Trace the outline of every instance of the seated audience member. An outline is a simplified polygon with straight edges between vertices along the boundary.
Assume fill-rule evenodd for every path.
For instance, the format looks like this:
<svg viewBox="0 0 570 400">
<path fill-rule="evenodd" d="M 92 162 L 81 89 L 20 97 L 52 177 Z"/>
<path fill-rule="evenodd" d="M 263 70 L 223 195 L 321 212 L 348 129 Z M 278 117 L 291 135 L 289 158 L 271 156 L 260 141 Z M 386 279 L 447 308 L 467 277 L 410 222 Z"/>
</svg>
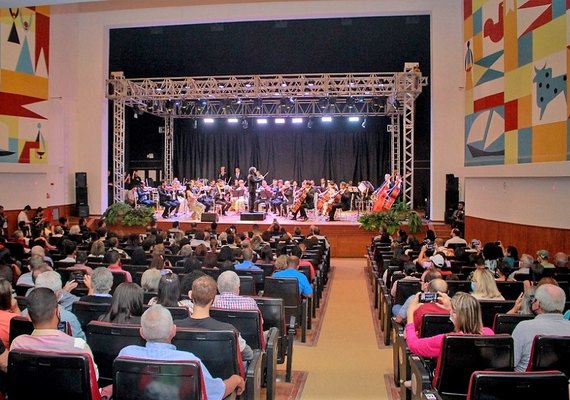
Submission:
<svg viewBox="0 0 570 400">
<path fill-rule="evenodd" d="M 455 228 L 451 230 L 451 235 L 450 233 L 451 238 L 446 241 L 444 245 L 444 247 L 448 248 L 450 244 L 451 245 L 463 245 L 467 246 L 467 244 L 466 240 L 461 237 L 461 232 L 459 229 Z"/>
<path fill-rule="evenodd" d="M 514 357 L 515 371 L 525 372 L 530 358 L 533 340 L 536 335 L 547 335 L 570 336 L 570 321 L 563 319 L 562 313 L 564 309 L 566 298 L 564 290 L 557 286 L 552 284 L 540 284 L 536 289 L 534 300 L 531 305 L 531 311 L 537 316 L 533 319 L 519 322 L 513 331 L 512 335 L 514 343 Z"/>
<path fill-rule="evenodd" d="M 181 281 L 181 289 L 182 297 L 186 297 L 191 300 L 192 286 L 194 281 L 199 278 L 206 275 L 201 269 L 197 269 L 190 272 L 185 275 Z"/>
<path fill-rule="evenodd" d="M 88 290 L 88 294 L 80 298 L 80 301 L 95 303 L 110 304 L 113 296 L 110 293 L 113 283 L 113 275 L 106 267 L 99 267 L 94 270 L 92 274 L 83 276 L 84 281 L 83 281 Z"/>
<path fill-rule="evenodd" d="M 520 258 L 519 263 L 519 268 L 510 274 L 509 278 L 516 279 L 516 275 L 519 274 L 530 274 L 531 272 L 531 268 L 533 265 L 534 260 L 532 256 L 527 254 L 523 254 Z"/>
<path fill-rule="evenodd" d="M 486 268 L 490 270 L 494 275 L 496 268 L 497 260 L 503 257 L 502 249 L 499 242 L 488 242 L 483 246 L 482 253 L 485 260 L 485 264 Z"/>
<path fill-rule="evenodd" d="M 461 335 L 465 334 L 476 335 L 495 335 L 491 328 L 483 327 L 481 309 L 478 301 L 472 295 L 458 291 L 451 299 L 444 293 L 439 293 L 438 300 L 442 307 L 450 311 L 450 318 L 454 325 L 454 329 L 453 333 L 441 334 L 426 338 L 418 338 L 414 323 L 408 322 L 405 327 L 406 341 L 411 352 L 424 357 L 437 358 L 440 356 L 445 336 L 448 335 Z M 408 308 L 408 321 L 413 321 L 415 310 L 420 306 L 418 293 Z"/>
<path fill-rule="evenodd" d="M 241 296 L 239 295 L 240 289 L 240 277 L 233 271 L 224 271 L 219 276 L 217 282 L 219 295 L 216 295 L 212 307 L 217 308 L 235 310 L 259 310 L 257 303 L 252 297 Z"/>
<path fill-rule="evenodd" d="M 84 274 L 91 275 L 93 271 L 93 269 L 85 264 L 88 260 L 88 256 L 86 251 L 77 251 L 76 254 L 76 259 L 75 264 L 69 267 L 67 267 L 67 271 L 72 272 L 80 272 Z"/>
<path fill-rule="evenodd" d="M 554 263 L 556 267 L 561 269 L 566 268 L 568 268 L 569 260 L 569 258 L 567 254 L 563 252 L 559 252 L 554 255 Z"/>
<path fill-rule="evenodd" d="M 42 256 L 38 255 L 32 255 L 29 260 L 28 263 L 29 272 L 22 273 L 18 279 L 16 283 L 17 286 L 25 286 L 32 287 L 34 286 L 33 271 L 41 267 L 46 270 L 53 270 L 44 260 Z"/>
<path fill-rule="evenodd" d="M 155 268 L 149 268 L 143 272 L 141 279 L 141 285 L 144 292 L 157 292 L 158 290 L 159 284 L 162 276 L 161 271 Z"/>
<path fill-rule="evenodd" d="M 486 269 L 476 269 L 473 274 L 473 277 L 471 285 L 473 291 L 472 295 L 479 300 L 505 300 L 498 289 L 497 285 L 492 273 Z"/>
<path fill-rule="evenodd" d="M 395 304 L 392 308 L 392 314 L 395 318 L 396 322 L 399 323 L 404 322 L 406 318 L 409 305 L 415 297 L 415 295 L 411 295 L 402 305 Z M 430 269 L 425 271 L 420 281 L 421 285 L 421 292 L 427 292 L 429 287 L 429 283 L 435 279 L 441 279 L 442 277 L 441 273 L 436 269 Z M 447 291 L 447 288 L 444 289 Z"/>
<path fill-rule="evenodd" d="M 511 273 L 512 269 L 506 261 L 500 260 L 497 265 L 496 273 L 497 277 L 495 278 L 496 282 L 502 282 L 513 281 L 513 279 L 509 277 Z"/>
<path fill-rule="evenodd" d="M 550 256 L 548 251 L 546 250 L 539 250 L 537 253 L 537 260 L 538 262 L 544 269 L 555 268 L 553 264 L 549 262 L 549 258 Z"/>
<path fill-rule="evenodd" d="M 396 296 L 397 288 L 399 280 L 400 281 L 420 281 L 420 278 L 411 275 L 416 272 L 416 265 L 410 262 L 406 262 L 404 265 L 403 271 L 405 275 L 405 277 L 395 281 L 392 285 L 390 292 L 393 298 L 397 297 Z"/>
<path fill-rule="evenodd" d="M 178 327 L 186 327 L 210 330 L 236 330 L 234 326 L 216 320 L 210 317 L 210 309 L 214 301 L 217 291 L 217 286 L 215 281 L 209 276 L 205 275 L 196 279 L 193 283 L 192 288 L 192 298 L 194 305 L 192 315 L 186 319 L 177 321 Z M 239 334 L 239 346 L 242 356 L 243 361 L 249 361 L 253 359 L 253 350 Z"/>
<path fill-rule="evenodd" d="M 287 267 L 288 260 L 288 256 L 284 254 L 282 254 L 277 257 L 274 264 L 274 272 L 279 271 L 285 270 Z"/>
<path fill-rule="evenodd" d="M 287 268 L 282 270 L 277 271 L 273 273 L 273 276 L 277 278 L 296 278 L 298 282 L 299 286 L 299 290 L 302 295 L 306 297 L 312 297 L 313 293 L 313 289 L 306 276 L 306 275 L 298 271 L 299 262 L 299 258 L 295 256 L 289 256 L 287 263 Z"/>
<path fill-rule="evenodd" d="M 119 239 L 115 236 L 111 237 L 108 241 L 109 243 L 109 248 L 107 252 L 111 251 L 115 251 L 119 253 L 119 257 L 123 259 L 130 259 L 130 256 L 123 249 L 119 247 Z M 111 262 L 107 259 L 107 255 L 106 254 L 104 258 L 106 262 Z"/>
<path fill-rule="evenodd" d="M 113 294 L 111 304 L 107 313 L 106 313 L 99 318 L 100 321 L 121 324 L 140 324 L 140 318 L 144 310 L 143 307 L 143 291 L 141 287 L 135 283 L 129 282 L 124 282 L 117 286 Z"/>
<path fill-rule="evenodd" d="M 421 332 L 422 327 L 423 315 L 430 314 L 449 314 L 449 308 L 444 307 L 440 302 L 436 301 L 434 302 L 424 303 L 420 303 L 416 309 L 413 315 L 414 316 L 413 320 L 417 333 Z M 442 279 L 432 279 L 427 285 L 427 293 L 433 293 L 439 297 L 439 293 L 447 293 L 448 287 L 447 282 Z"/>
<path fill-rule="evenodd" d="M 9 342 L 10 322 L 12 318 L 20 315 L 20 310 L 16 300 L 12 295 L 12 287 L 9 281 L 2 278 L 0 281 L 0 339 L 5 347 L 9 348 Z"/>
<path fill-rule="evenodd" d="M 261 271 L 262 269 L 258 266 L 253 263 L 253 253 L 252 249 L 248 248 L 246 248 L 242 250 L 243 261 L 240 263 L 234 265 L 235 270 Z"/>
<path fill-rule="evenodd" d="M 305 252 L 307 248 L 305 244 L 306 243 L 301 242 L 298 246 L 294 246 L 291 250 L 291 255 L 299 258 L 299 266 L 306 266 L 309 268 L 310 274 L 310 281 L 311 281 L 315 278 L 316 274 L 315 272 L 315 268 L 311 262 L 307 259 L 303 259 L 302 257 Z"/>
<path fill-rule="evenodd" d="M 509 244 L 504 251 L 505 256 L 504 256 L 502 260 L 508 264 L 510 268 L 515 268 L 515 262 L 519 261 L 518 249 L 514 246 L 510 245 Z"/>
<path fill-rule="evenodd" d="M 89 355 L 92 361 L 94 360 L 92 353 L 84 338 L 72 337 L 57 329 L 60 321 L 64 321 L 64 316 L 60 313 L 64 310 L 58 306 L 57 298 L 53 291 L 47 288 L 38 287 L 34 289 L 27 298 L 27 309 L 29 317 L 33 324 L 34 330 L 31 335 L 24 334 L 17 337 L 13 340 L 10 349 L 26 350 L 51 351 L 66 353 L 83 353 Z M 97 365 L 93 361 L 94 369 L 98 378 Z"/>
<path fill-rule="evenodd" d="M 160 278 L 157 295 L 149 300 L 148 304 L 150 305 L 159 304 L 165 307 L 187 307 L 191 316 L 193 304 L 190 300 L 181 300 L 181 291 L 180 282 L 178 276 L 172 272 L 168 274 L 164 275 Z"/>
<path fill-rule="evenodd" d="M 60 260 L 59 261 L 63 263 L 73 263 L 73 265 L 76 261 L 76 257 L 77 243 L 73 241 L 68 239 L 64 239 L 62 242 L 62 246 L 63 252 L 66 257 Z"/>
<path fill-rule="evenodd" d="M 111 250 L 106 253 L 106 258 L 110 264 L 109 264 L 107 268 L 112 272 L 115 271 L 120 271 L 124 272 L 125 276 L 127 282 L 132 282 L 132 277 L 130 273 L 130 272 L 124 270 L 121 265 L 119 253 L 117 251 Z"/>
<path fill-rule="evenodd" d="M 145 311 L 141 318 L 140 336 L 147 341 L 145 347 L 133 345 L 127 346 L 120 351 L 119 357 L 125 357 L 151 360 L 170 361 L 194 361 L 199 362 L 202 370 L 206 394 L 209 399 L 223 399 L 236 389 L 238 395 L 242 393 L 245 388 L 245 383 L 242 377 L 238 375 L 233 375 L 225 380 L 218 378 L 213 378 L 204 364 L 193 354 L 189 352 L 177 350 L 175 346 L 170 343 L 176 334 L 176 325 L 174 325 L 170 312 L 161 305 L 154 305 Z"/>
</svg>

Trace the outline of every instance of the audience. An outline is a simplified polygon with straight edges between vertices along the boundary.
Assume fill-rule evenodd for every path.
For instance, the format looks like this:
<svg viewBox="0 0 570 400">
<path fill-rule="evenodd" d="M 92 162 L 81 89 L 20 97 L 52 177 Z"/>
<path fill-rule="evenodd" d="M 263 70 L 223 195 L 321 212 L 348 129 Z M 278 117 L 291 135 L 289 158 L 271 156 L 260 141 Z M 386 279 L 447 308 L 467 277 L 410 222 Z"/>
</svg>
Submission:
<svg viewBox="0 0 570 400">
<path fill-rule="evenodd" d="M 135 283 L 129 282 L 124 282 L 117 286 L 114 292 L 109 310 L 99 318 L 100 321 L 121 324 L 140 324 L 140 318 L 144 310 L 143 307 L 143 291 L 141 287 Z"/>
<path fill-rule="evenodd" d="M 9 281 L 1 277 L 0 282 L 0 339 L 5 347 L 9 347 L 9 342 L 10 322 L 12 318 L 20 315 L 20 310 L 16 300 L 12 295 L 12 287 Z"/>
<path fill-rule="evenodd" d="M 180 300 L 181 292 L 180 282 L 177 274 L 169 273 L 160 278 L 157 295 L 149 300 L 148 304 L 150 305 L 159 304 L 165 307 L 186 307 L 189 311 L 190 316 L 192 312 L 193 304 L 190 300 Z"/>
<path fill-rule="evenodd" d="M 476 269 L 473 274 L 473 277 L 471 285 L 473 298 L 474 297 L 479 300 L 505 300 L 498 289 L 497 285 L 492 273 L 486 269 Z"/>
<path fill-rule="evenodd" d="M 295 256 L 289 256 L 287 263 L 287 269 L 277 270 L 273 273 L 273 277 L 282 278 L 296 278 L 298 282 L 299 287 L 299 291 L 303 296 L 308 297 L 313 297 L 313 291 L 312 287 L 307 278 L 304 274 L 298 271 L 299 263 L 299 258 Z"/>
<path fill-rule="evenodd" d="M 88 290 L 88 294 L 80 298 L 80 301 L 95 303 L 110 304 L 113 296 L 110 294 L 113 284 L 113 275 L 106 267 L 99 267 L 94 270 L 92 274 L 83 276 L 83 282 Z"/>
</svg>

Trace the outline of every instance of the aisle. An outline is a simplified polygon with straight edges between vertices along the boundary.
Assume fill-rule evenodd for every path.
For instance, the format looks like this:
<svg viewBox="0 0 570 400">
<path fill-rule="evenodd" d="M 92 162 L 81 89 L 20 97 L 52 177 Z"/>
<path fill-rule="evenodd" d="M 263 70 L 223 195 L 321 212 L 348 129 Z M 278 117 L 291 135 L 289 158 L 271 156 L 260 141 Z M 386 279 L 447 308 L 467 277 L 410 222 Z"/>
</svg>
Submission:
<svg viewBox="0 0 570 400">
<path fill-rule="evenodd" d="M 294 369 L 308 371 L 308 378 L 301 396 L 302 400 L 319 399 L 389 399 L 385 383 L 385 375 L 392 371 L 392 348 L 379 349 L 374 334 L 365 276 L 365 259 L 343 259 L 331 259 L 331 264 L 335 268 L 328 305 L 317 347 L 309 347 L 299 344 L 295 346 Z"/>
</svg>

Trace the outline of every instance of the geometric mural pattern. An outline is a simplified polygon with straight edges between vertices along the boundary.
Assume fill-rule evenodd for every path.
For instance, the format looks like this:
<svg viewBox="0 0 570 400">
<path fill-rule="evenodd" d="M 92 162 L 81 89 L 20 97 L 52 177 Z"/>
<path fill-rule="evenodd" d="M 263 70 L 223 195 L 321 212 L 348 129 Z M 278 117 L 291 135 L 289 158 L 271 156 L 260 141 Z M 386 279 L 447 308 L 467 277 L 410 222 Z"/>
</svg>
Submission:
<svg viewBox="0 0 570 400">
<path fill-rule="evenodd" d="M 49 126 L 47 118 L 48 112 L 49 43 L 50 23 L 49 7 L 45 6 L 0 9 L 0 163 L 21 163 L 48 164 L 48 144 L 46 139 Z"/>
<path fill-rule="evenodd" d="M 465 114 L 465 166 L 498 165 L 564 161 L 570 161 L 570 134 L 567 72 L 570 62 L 570 30 L 568 26 L 570 1 L 559 0 L 464 0 Z"/>
</svg>

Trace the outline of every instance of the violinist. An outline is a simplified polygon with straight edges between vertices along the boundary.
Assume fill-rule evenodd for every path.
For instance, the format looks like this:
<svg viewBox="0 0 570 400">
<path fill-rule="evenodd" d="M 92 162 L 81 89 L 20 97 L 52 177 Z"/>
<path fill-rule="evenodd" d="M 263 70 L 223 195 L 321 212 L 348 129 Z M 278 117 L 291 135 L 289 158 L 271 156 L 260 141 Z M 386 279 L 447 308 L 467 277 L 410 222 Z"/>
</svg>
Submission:
<svg viewBox="0 0 570 400">
<path fill-rule="evenodd" d="M 271 209 L 273 213 L 281 215 L 282 211 L 282 205 L 288 200 L 286 200 L 283 188 L 284 188 L 283 180 L 274 180 L 275 184 L 272 188 L 272 196 L 270 200 Z"/>
<path fill-rule="evenodd" d="M 254 208 L 256 212 L 259 210 L 259 204 L 264 204 L 266 211 L 268 208 L 268 206 L 273 193 L 270 186 L 268 185 L 267 181 L 263 180 L 260 187 L 257 192 L 257 199 L 254 203 Z"/>
<path fill-rule="evenodd" d="M 344 182 L 340 182 L 340 189 L 335 197 L 334 196 L 335 201 L 330 208 L 329 215 L 329 221 L 335 221 L 334 216 L 337 209 L 342 209 L 342 211 L 347 211 L 350 209 L 351 199 L 351 194 L 348 189 L 348 185 Z"/>
<path fill-rule="evenodd" d="M 247 186 L 249 194 L 248 211 L 250 212 L 254 212 L 254 207 L 256 198 L 257 188 L 257 184 L 263 180 L 261 173 L 254 167 L 250 167 L 248 172 L 249 172 L 247 180 L 248 184 Z"/>
<path fill-rule="evenodd" d="M 226 170 L 226 168 L 225 166 L 221 166 L 220 169 L 217 179 L 220 179 L 225 182 L 223 183 L 226 184 L 230 182 L 230 177 Z"/>
<path fill-rule="evenodd" d="M 222 179 L 218 179 L 211 193 L 211 197 L 213 197 L 215 204 L 220 205 L 222 209 L 222 215 L 227 215 L 227 212 L 231 205 L 231 203 L 227 200 L 226 195 L 229 195 L 229 191 L 226 191 L 226 182 Z"/>
<path fill-rule="evenodd" d="M 314 198 L 315 192 L 312 181 L 307 180 L 302 183 L 302 187 L 296 192 L 295 201 L 290 211 L 293 213 L 291 220 L 297 220 L 297 214 L 300 213 L 302 221 L 306 221 L 308 219 L 306 211 L 308 209 L 314 209 Z"/>
<path fill-rule="evenodd" d="M 284 201 L 281 207 L 282 214 L 283 216 L 287 216 L 288 215 L 289 207 L 293 205 L 294 201 L 294 191 L 290 181 L 287 180 L 283 182 L 282 192 L 284 196 Z"/>
<path fill-rule="evenodd" d="M 165 208 L 162 214 L 162 218 L 169 218 L 172 211 L 174 211 L 179 205 L 178 201 L 173 200 L 171 189 L 167 187 L 166 181 L 162 181 L 161 185 L 158 189 L 159 199 L 159 204 Z"/>
<path fill-rule="evenodd" d="M 205 205 L 199 202 L 197 194 L 199 191 L 195 185 L 195 183 L 192 179 L 186 186 L 186 192 L 185 192 L 188 211 L 191 212 L 191 218 L 195 220 L 200 220 L 202 215 L 205 210 Z"/>
<path fill-rule="evenodd" d="M 157 204 L 152 200 L 149 192 L 146 188 L 143 181 L 136 187 L 137 199 L 138 204 L 153 207 Z"/>
</svg>

